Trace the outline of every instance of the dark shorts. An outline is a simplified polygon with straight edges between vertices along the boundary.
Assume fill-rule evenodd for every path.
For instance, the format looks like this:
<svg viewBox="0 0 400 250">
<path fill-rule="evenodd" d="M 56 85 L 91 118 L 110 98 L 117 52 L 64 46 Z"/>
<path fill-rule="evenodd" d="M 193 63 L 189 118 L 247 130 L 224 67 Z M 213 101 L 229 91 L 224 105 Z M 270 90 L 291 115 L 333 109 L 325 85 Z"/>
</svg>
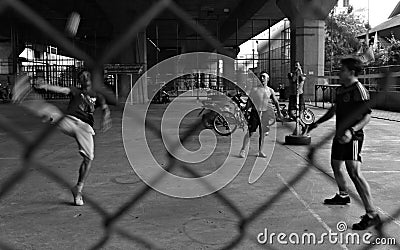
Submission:
<svg viewBox="0 0 400 250">
<path fill-rule="evenodd" d="M 268 110 L 269 111 L 263 111 L 259 113 L 254 109 L 252 109 L 248 122 L 248 128 L 250 133 L 254 133 L 261 125 L 266 132 L 269 131 L 269 128 L 274 122 L 275 117 L 272 105 Z"/>
<path fill-rule="evenodd" d="M 357 135 L 348 143 L 344 144 L 340 144 L 337 139 L 334 139 L 332 145 L 331 159 L 344 161 L 349 160 L 358 161 L 362 162 L 361 153 L 362 147 L 364 139 L 364 135 Z"/>
</svg>

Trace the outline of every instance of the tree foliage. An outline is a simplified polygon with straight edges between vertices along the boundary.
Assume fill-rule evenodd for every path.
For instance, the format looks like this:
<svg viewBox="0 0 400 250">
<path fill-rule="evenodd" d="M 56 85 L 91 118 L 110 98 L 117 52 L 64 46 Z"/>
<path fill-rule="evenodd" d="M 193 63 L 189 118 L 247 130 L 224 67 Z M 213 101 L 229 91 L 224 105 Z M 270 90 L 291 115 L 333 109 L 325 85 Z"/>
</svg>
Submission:
<svg viewBox="0 0 400 250">
<path fill-rule="evenodd" d="M 387 41 L 377 49 L 374 54 L 375 58 L 374 62 L 369 65 L 377 67 L 385 65 L 400 65 L 400 40 L 397 40 L 392 34 L 392 37 L 388 38 L 378 38 L 381 40 Z"/>
<path fill-rule="evenodd" d="M 337 68 L 339 64 L 340 58 L 346 55 L 354 54 L 361 47 L 361 43 L 357 38 L 357 36 L 366 32 L 367 31 L 365 22 L 363 21 L 361 17 L 351 12 L 351 7 L 349 12 L 345 13 L 332 14 L 327 18 L 325 28 L 326 28 L 325 45 L 325 66 L 329 68 L 332 62 L 332 68 Z"/>
<path fill-rule="evenodd" d="M 387 56 L 386 63 L 390 65 L 399 65 L 400 63 L 400 41 L 394 38 L 396 37 L 393 36 L 388 40 L 390 44 L 386 49 L 387 51 Z"/>
</svg>

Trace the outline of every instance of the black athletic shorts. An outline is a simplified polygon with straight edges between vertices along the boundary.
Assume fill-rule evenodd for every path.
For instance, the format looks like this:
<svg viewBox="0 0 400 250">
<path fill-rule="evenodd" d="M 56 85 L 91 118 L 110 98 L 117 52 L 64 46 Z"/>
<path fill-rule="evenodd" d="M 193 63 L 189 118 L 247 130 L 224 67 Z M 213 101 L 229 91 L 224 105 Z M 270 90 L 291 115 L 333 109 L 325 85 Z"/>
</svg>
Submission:
<svg viewBox="0 0 400 250">
<path fill-rule="evenodd" d="M 266 132 L 269 131 L 269 127 L 274 123 L 275 117 L 272 106 L 270 106 L 267 111 L 257 112 L 257 110 L 253 108 L 250 114 L 248 121 L 248 129 L 250 133 L 253 133 L 261 126 Z"/>
<path fill-rule="evenodd" d="M 345 144 L 341 144 L 336 138 L 333 141 L 332 147 L 331 158 L 334 160 L 339 160 L 344 161 L 349 160 L 358 161 L 362 162 L 361 156 L 361 152 L 364 139 L 364 134 L 360 134 L 355 136 L 354 136 L 350 142 Z"/>
</svg>

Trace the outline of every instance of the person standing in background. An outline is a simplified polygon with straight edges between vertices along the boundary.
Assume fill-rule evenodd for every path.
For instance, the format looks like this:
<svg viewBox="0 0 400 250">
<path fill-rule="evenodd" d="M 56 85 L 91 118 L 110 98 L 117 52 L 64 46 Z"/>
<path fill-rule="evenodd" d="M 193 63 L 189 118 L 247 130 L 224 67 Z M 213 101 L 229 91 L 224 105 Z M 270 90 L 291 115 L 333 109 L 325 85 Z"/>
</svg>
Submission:
<svg viewBox="0 0 400 250">
<path fill-rule="evenodd" d="M 295 64 L 295 70 L 293 73 L 289 73 L 288 76 L 290 85 L 289 87 L 290 91 L 289 98 L 289 113 L 290 117 L 294 120 L 296 119 L 296 114 L 293 112 L 297 110 L 297 93 L 299 96 L 299 107 L 300 111 L 304 110 L 305 108 L 304 93 L 304 85 L 306 77 L 305 76 L 301 67 L 300 61 L 296 61 Z"/>
</svg>

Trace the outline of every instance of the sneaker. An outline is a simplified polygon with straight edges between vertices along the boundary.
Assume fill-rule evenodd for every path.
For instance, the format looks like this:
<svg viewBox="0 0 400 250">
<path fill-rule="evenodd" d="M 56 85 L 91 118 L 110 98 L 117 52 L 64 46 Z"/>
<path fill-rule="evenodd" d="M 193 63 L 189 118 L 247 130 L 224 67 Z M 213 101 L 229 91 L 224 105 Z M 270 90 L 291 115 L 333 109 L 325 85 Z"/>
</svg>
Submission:
<svg viewBox="0 0 400 250">
<path fill-rule="evenodd" d="M 239 155 L 241 158 L 245 158 L 246 153 L 245 150 L 241 150 L 239 154 Z"/>
<path fill-rule="evenodd" d="M 77 186 L 74 186 L 71 190 L 72 193 L 74 198 L 74 203 L 76 206 L 80 206 L 84 205 L 83 199 L 82 192 L 79 192 Z"/>
<path fill-rule="evenodd" d="M 348 195 L 344 197 L 338 194 L 336 194 L 333 198 L 324 200 L 324 204 L 331 205 L 345 205 L 349 203 L 350 203 L 350 197 Z"/>
<path fill-rule="evenodd" d="M 361 221 L 358 223 L 353 224 L 352 229 L 355 230 L 364 230 L 372 226 L 378 226 L 381 224 L 381 220 L 379 215 L 377 214 L 372 217 L 371 218 L 368 214 L 364 214 L 366 215 L 361 216 Z"/>
</svg>

